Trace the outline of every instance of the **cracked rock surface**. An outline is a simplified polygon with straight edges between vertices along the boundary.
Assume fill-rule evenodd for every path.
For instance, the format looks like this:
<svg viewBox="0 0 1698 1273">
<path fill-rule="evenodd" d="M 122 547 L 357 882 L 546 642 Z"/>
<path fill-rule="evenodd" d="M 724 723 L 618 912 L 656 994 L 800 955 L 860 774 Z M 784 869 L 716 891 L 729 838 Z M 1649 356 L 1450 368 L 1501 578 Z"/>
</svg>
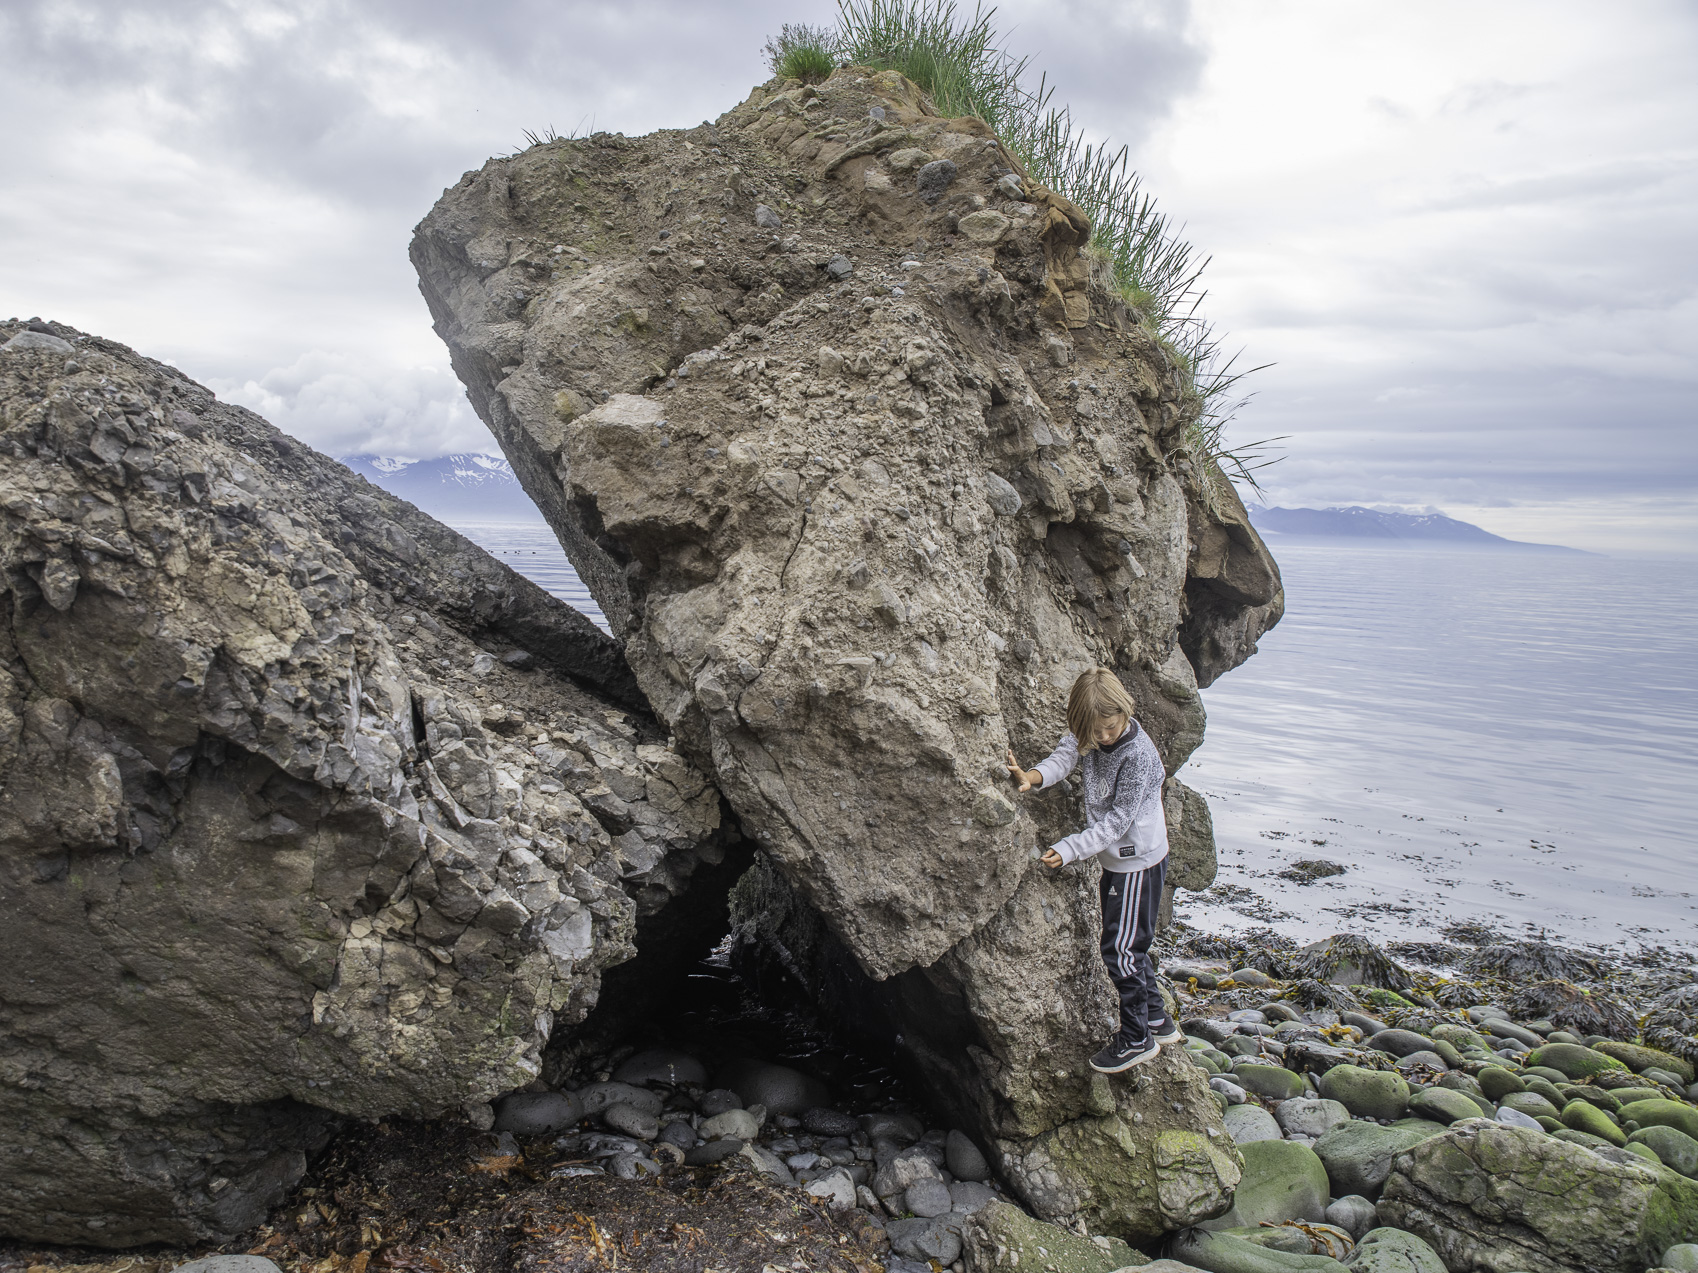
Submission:
<svg viewBox="0 0 1698 1273">
<path fill-rule="evenodd" d="M 111 1246 L 223 1236 L 254 1224 L 296 1178 L 339 1118 L 456 1113 L 534 1080 L 551 1028 L 580 1020 L 596 1002 L 602 970 L 632 956 L 634 924 L 680 892 L 697 866 L 724 856 L 719 794 L 648 716 L 618 649 L 585 619 L 442 526 L 163 365 L 60 325 L 0 323 L 0 565 L 0 1230 L 39 1240 Z"/>
<path fill-rule="evenodd" d="M 1184 443 L 1199 406 L 1137 314 L 1093 280 L 1084 214 L 1031 181 L 979 120 L 944 118 L 901 76 L 846 68 L 818 87 L 773 81 L 714 124 L 635 139 L 604 135 L 540 145 L 466 175 L 419 225 L 411 250 L 426 300 L 471 398 L 613 624 L 644 694 L 693 760 L 709 770 L 778 873 L 749 883 L 826 946 L 774 956 L 798 966 L 831 962 L 880 992 L 932 1087 L 999 1150 L 1000 1168 L 1041 1214 L 1094 1214 L 1117 1232 L 1148 1234 L 1214 1214 L 1237 1178 L 1236 1154 L 1215 1147 L 1213 1103 L 1182 1066 L 1153 1066 L 1173 1093 L 1142 1123 L 1129 1084 L 1093 1090 L 1082 1064 L 1113 1016 L 1093 944 L 1094 867 L 1047 875 L 1031 861 L 1040 844 L 1078 824 L 1071 792 L 1017 804 L 1001 765 L 1009 745 L 1030 765 L 1060 735 L 1065 694 L 1080 670 L 1103 663 L 1119 672 L 1172 773 L 1203 739 L 1199 687 L 1244 660 L 1284 606 L 1278 572 L 1220 471 Z M 1213 848 L 1201 799 L 1172 784 L 1176 881 L 1193 887 L 1213 880 Z"/>
</svg>

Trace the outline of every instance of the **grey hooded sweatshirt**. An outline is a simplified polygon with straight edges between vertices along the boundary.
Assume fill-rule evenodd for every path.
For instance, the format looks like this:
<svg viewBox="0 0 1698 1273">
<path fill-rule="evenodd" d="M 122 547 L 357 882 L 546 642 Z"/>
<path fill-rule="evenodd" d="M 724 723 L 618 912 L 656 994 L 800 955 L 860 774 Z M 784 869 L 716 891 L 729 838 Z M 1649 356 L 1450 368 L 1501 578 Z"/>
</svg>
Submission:
<svg viewBox="0 0 1698 1273">
<path fill-rule="evenodd" d="M 1082 771 L 1087 828 L 1052 845 L 1066 864 L 1096 855 L 1104 870 L 1121 873 L 1143 870 L 1167 857 L 1169 849 L 1162 795 L 1165 769 L 1156 747 L 1135 719 L 1109 749 L 1094 748 L 1081 758 L 1075 736 L 1068 731 L 1050 756 L 1036 765 L 1044 789 L 1056 785 L 1078 766 Z"/>
</svg>

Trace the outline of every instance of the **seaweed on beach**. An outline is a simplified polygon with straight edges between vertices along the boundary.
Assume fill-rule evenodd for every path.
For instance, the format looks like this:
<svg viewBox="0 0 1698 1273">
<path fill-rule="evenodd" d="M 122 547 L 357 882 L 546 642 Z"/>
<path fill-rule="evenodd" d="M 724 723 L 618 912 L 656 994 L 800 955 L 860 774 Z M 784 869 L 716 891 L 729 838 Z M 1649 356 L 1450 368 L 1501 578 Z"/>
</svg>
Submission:
<svg viewBox="0 0 1698 1273">
<path fill-rule="evenodd" d="M 1643 1037 L 1645 1044 L 1698 1064 L 1698 981 L 1693 981 L 1666 992 L 1654 1002 L 1644 1022 Z"/>
<path fill-rule="evenodd" d="M 1468 971 L 1478 976 L 1489 976 L 1512 982 L 1519 982 L 1531 979 L 1570 982 L 1599 979 L 1605 970 L 1598 959 L 1542 941 L 1512 941 L 1485 946 L 1468 954 L 1465 965 Z"/>
<path fill-rule="evenodd" d="M 1638 1014 L 1621 998 L 1603 991 L 1589 991 L 1564 980 L 1548 979 L 1524 988 L 1509 997 L 1504 1006 L 1517 1020 L 1548 1020 L 1560 1027 L 1582 1035 L 1600 1035 L 1614 1039 L 1630 1039 L 1638 1028 Z"/>
<path fill-rule="evenodd" d="M 1337 934 L 1323 943 L 1304 948 L 1291 962 L 1289 975 L 1330 981 L 1352 971 L 1357 974 L 1352 982 L 1395 991 L 1406 990 L 1414 984 L 1410 973 L 1369 939 L 1355 934 Z"/>
<path fill-rule="evenodd" d="M 1401 961 L 1433 967 L 1461 967 L 1472 953 L 1458 946 L 1446 943 L 1401 941 L 1387 944 L 1386 952 Z"/>
<path fill-rule="evenodd" d="M 1310 978 L 1305 978 L 1297 981 L 1286 990 L 1282 998 L 1308 1011 L 1329 1010 L 1341 1013 L 1345 1011 L 1361 1012 L 1365 1006 L 1361 1000 L 1347 988 Z"/>
</svg>

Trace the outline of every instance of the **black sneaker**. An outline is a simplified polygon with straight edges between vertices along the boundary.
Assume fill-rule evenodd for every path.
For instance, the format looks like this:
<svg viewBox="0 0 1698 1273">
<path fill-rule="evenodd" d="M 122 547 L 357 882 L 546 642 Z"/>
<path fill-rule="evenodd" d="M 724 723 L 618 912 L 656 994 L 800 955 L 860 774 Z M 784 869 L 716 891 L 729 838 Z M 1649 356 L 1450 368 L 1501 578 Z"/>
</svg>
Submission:
<svg viewBox="0 0 1698 1273">
<path fill-rule="evenodd" d="M 1160 1045 L 1150 1040 L 1133 1042 L 1118 1034 L 1100 1051 L 1091 1058 L 1090 1066 L 1099 1073 L 1119 1073 L 1160 1056 Z"/>
<path fill-rule="evenodd" d="M 1165 1025 L 1153 1022 L 1149 1024 L 1153 1032 L 1154 1042 L 1163 1045 L 1183 1042 L 1186 1036 L 1177 1023 L 1169 1023 Z"/>
</svg>

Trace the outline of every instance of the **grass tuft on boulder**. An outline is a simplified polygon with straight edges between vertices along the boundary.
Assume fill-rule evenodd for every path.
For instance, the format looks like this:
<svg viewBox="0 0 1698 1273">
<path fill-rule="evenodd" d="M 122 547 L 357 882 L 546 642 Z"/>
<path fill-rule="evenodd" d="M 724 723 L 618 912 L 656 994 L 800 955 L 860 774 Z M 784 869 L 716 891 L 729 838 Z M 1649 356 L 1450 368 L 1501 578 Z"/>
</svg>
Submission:
<svg viewBox="0 0 1698 1273">
<path fill-rule="evenodd" d="M 1031 60 L 1010 55 L 993 23 L 995 9 L 976 6 L 969 19 L 953 0 L 838 0 L 839 20 L 834 30 L 787 24 L 765 49 L 775 74 L 817 83 L 837 64 L 896 71 L 921 87 L 941 114 L 981 118 L 1015 155 L 1027 177 L 1072 201 L 1091 219 L 1091 239 L 1086 249 L 1093 285 L 1114 293 L 1132 309 L 1178 365 L 1196 412 L 1186 438 L 1192 450 L 1213 460 L 1229 476 L 1259 490 L 1254 472 L 1272 461 L 1267 452 L 1274 439 L 1233 447 L 1225 438 L 1226 427 L 1245 402 L 1238 385 L 1257 368 L 1241 369 L 1201 310 L 1206 293 L 1199 280 L 1208 262 L 1158 207 L 1130 165 L 1129 147 L 1091 141 L 1043 76 L 1034 87 L 1026 79 Z"/>
</svg>

